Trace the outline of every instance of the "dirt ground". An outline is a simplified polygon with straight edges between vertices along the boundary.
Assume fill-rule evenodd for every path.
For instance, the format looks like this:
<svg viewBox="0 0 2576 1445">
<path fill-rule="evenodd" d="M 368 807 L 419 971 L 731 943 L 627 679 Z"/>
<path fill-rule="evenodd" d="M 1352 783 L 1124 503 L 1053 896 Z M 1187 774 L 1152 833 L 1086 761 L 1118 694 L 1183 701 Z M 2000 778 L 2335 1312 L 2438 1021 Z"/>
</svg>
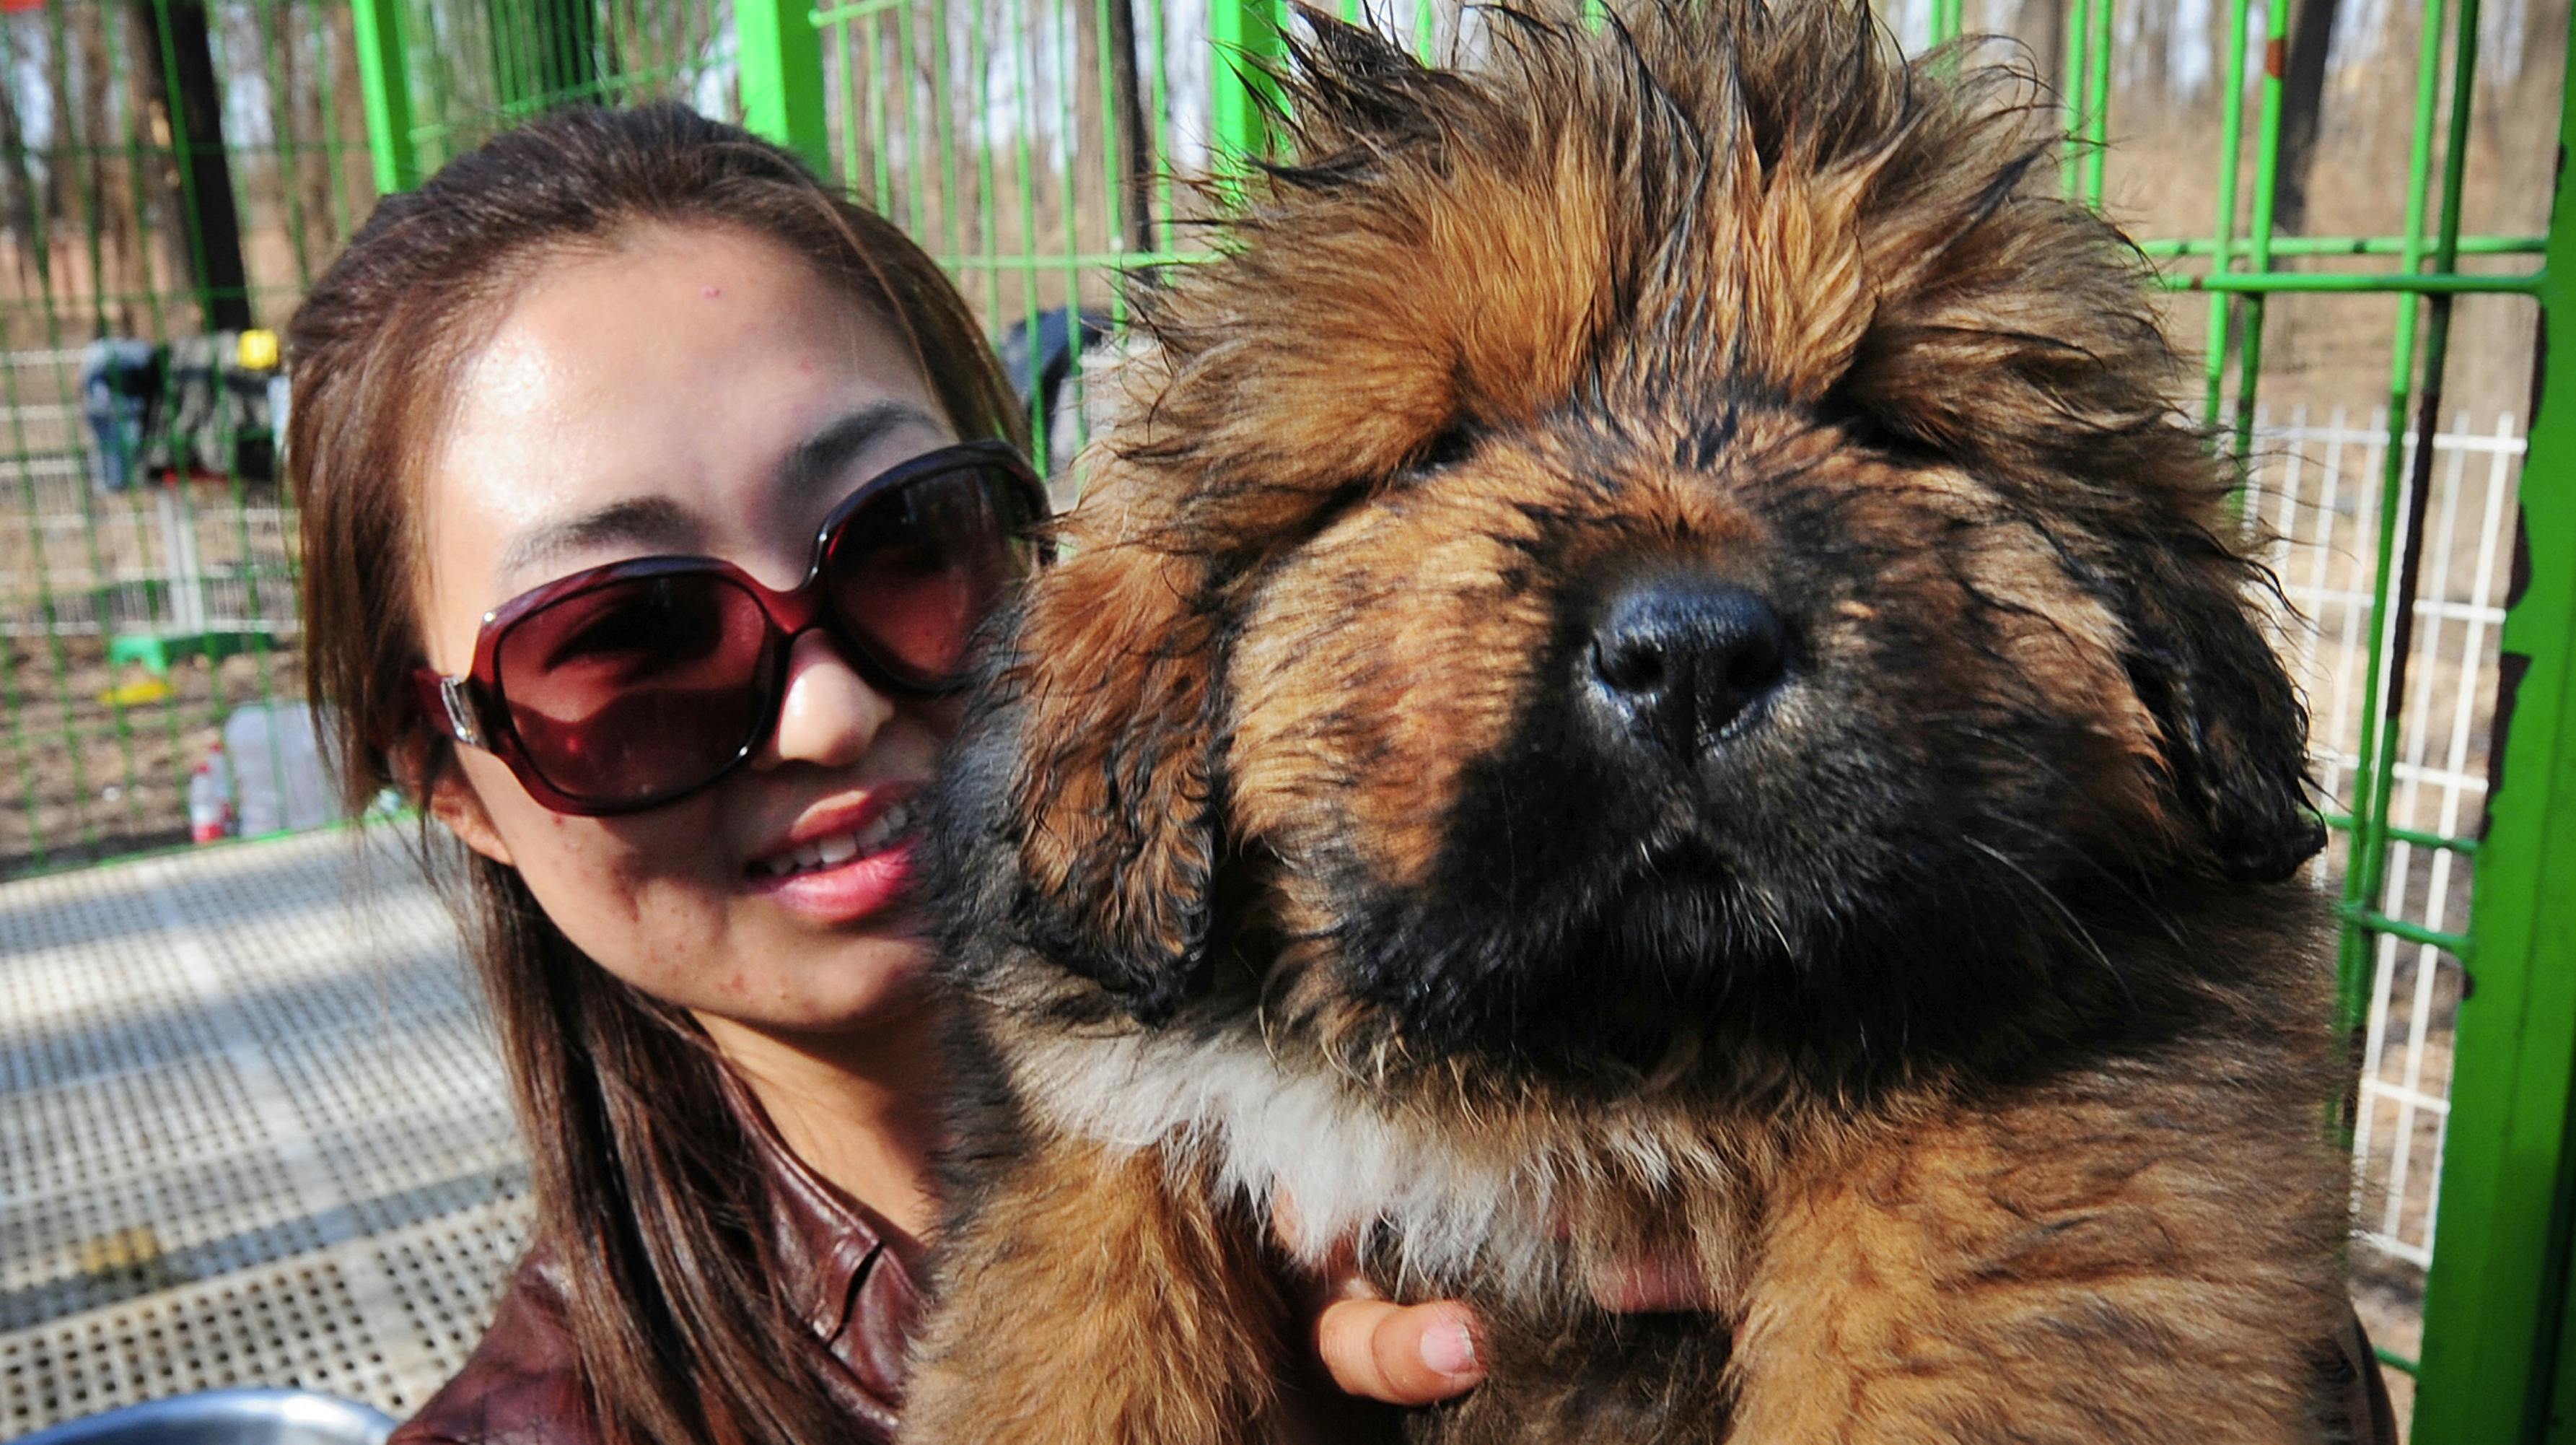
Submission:
<svg viewBox="0 0 2576 1445">
<path fill-rule="evenodd" d="M 137 666 L 110 673 L 98 638 L 63 638 L 59 654 L 37 639 L 4 638 L 12 698 L 6 735 L 0 735 L 0 880 L 22 873 L 186 844 L 189 838 L 186 787 L 192 769 L 222 737 L 222 723 L 234 707 L 263 698 L 301 699 L 299 665 L 290 643 L 265 655 L 237 655 L 212 665 L 195 658 L 172 667 L 168 698 L 120 703 L 106 696 L 120 683 L 132 688 L 150 676 Z"/>
</svg>

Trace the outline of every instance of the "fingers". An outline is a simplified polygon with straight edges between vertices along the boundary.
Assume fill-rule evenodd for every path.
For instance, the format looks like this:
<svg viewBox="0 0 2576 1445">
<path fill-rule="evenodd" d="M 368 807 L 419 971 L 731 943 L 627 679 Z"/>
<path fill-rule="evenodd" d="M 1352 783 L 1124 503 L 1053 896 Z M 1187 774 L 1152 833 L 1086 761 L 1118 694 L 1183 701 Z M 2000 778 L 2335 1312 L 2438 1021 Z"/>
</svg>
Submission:
<svg viewBox="0 0 2576 1445">
<path fill-rule="evenodd" d="M 1461 1394 L 1484 1378 L 1476 1355 L 1472 1312 L 1454 1301 L 1402 1307 L 1378 1298 L 1344 1298 L 1325 1306 L 1315 1325 L 1315 1347 L 1334 1383 L 1348 1393 L 1399 1406 L 1429 1405 Z"/>
</svg>

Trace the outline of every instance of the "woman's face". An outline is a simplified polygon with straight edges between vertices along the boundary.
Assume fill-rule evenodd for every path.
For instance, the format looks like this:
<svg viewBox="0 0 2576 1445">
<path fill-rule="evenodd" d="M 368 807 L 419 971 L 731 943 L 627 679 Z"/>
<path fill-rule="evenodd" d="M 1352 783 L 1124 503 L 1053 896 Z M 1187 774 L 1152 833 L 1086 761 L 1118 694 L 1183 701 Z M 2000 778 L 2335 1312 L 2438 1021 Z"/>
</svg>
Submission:
<svg viewBox="0 0 2576 1445">
<path fill-rule="evenodd" d="M 781 590 L 804 579 L 818 525 L 865 479 L 954 438 L 906 347 L 777 244 L 730 230 L 649 225 L 624 235 L 614 249 L 544 262 L 463 368 L 425 476 L 423 626 L 430 663 L 450 675 L 470 665 L 481 616 L 518 594 L 582 568 L 648 555 L 722 557 Z M 906 1000 L 926 956 L 903 896 L 909 839 L 880 840 L 885 812 L 927 782 L 954 709 L 873 690 L 819 631 L 795 642 L 778 728 L 751 762 L 704 791 L 647 812 L 604 819 L 557 814 L 536 803 L 497 758 L 467 747 L 432 790 L 433 808 L 473 849 L 515 868 L 569 939 L 617 977 L 702 1017 L 788 1034 L 850 1029 Z M 802 850 L 807 864 L 781 875 L 774 868 Z"/>
</svg>

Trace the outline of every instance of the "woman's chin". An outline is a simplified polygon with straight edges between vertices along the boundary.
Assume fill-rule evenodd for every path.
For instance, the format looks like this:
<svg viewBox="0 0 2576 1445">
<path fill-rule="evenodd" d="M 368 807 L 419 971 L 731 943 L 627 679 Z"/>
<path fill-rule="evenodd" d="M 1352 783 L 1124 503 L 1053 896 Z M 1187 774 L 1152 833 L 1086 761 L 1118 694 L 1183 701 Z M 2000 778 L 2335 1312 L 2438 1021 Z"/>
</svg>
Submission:
<svg viewBox="0 0 2576 1445">
<path fill-rule="evenodd" d="M 742 1020 L 782 1031 L 819 1034 L 849 1034 L 902 1025 L 922 1015 L 930 1005 L 932 949 L 926 941 L 910 935 L 835 939 L 828 958 L 814 960 L 801 978 L 782 979 L 778 1007 L 762 1018 Z"/>
</svg>

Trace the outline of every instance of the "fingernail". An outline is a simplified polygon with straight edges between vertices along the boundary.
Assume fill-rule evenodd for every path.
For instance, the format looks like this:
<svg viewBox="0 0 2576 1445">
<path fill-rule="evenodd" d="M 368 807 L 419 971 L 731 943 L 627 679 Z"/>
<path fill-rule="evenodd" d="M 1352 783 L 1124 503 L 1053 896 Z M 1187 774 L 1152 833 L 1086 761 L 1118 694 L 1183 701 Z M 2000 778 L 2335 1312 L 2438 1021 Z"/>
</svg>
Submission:
<svg viewBox="0 0 2576 1445">
<path fill-rule="evenodd" d="M 1447 1376 L 1474 1374 L 1478 1368 L 1473 1339 L 1468 1329 L 1461 1323 L 1449 1323 L 1431 1329 L 1422 1338 L 1421 1353 L 1424 1363 L 1435 1372 Z"/>
</svg>

